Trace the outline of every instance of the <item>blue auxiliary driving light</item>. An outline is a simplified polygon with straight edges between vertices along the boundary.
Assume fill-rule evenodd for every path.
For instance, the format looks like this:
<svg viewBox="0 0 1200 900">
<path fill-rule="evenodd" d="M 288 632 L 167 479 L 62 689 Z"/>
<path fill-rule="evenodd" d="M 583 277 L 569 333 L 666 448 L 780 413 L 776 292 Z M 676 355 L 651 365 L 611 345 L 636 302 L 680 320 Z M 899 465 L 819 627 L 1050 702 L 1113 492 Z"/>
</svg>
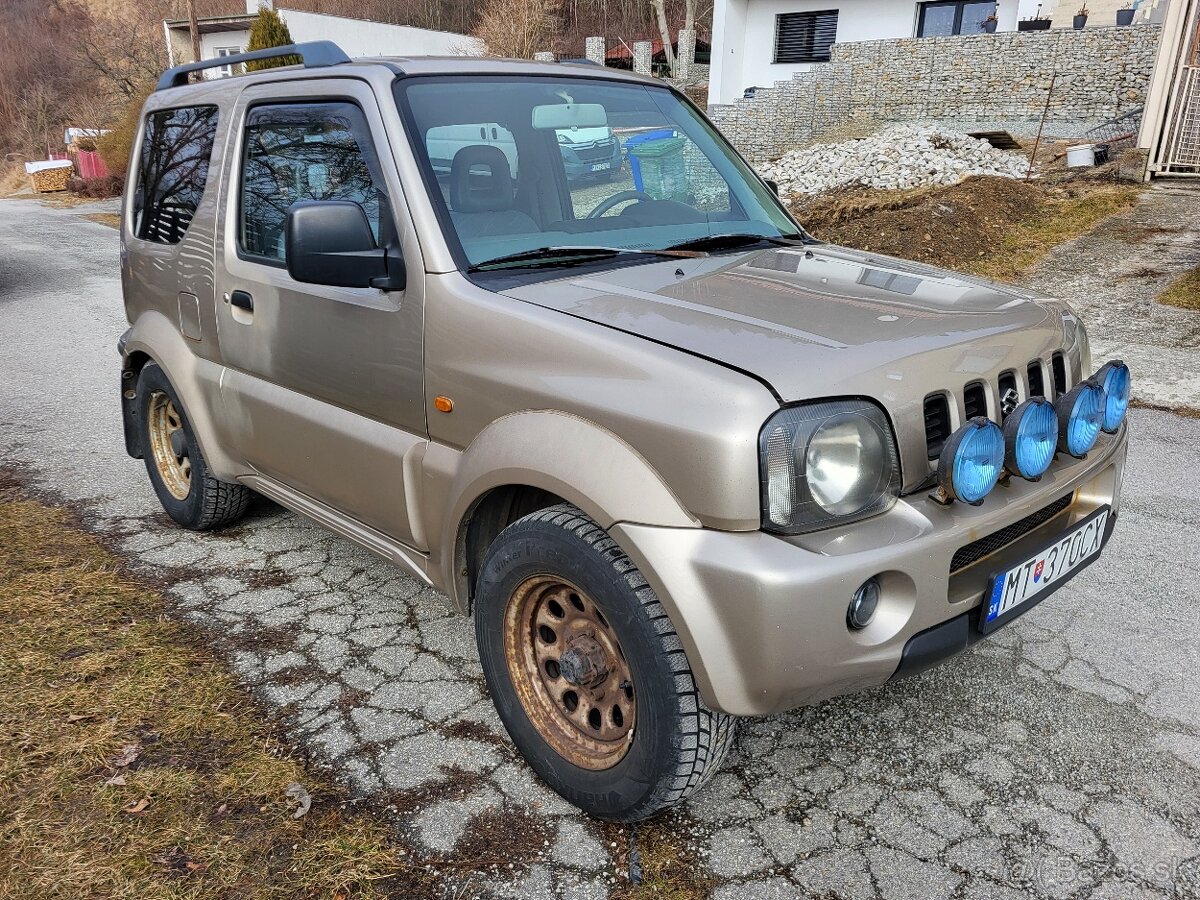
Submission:
<svg viewBox="0 0 1200 900">
<path fill-rule="evenodd" d="M 1042 397 L 1032 397 L 1017 406 L 1004 421 L 1003 429 L 1004 441 L 1004 463 L 1006 469 L 1024 479 L 1037 480 L 1047 471 L 1054 457 L 1058 443 L 1059 429 L 1058 416 L 1052 403 Z"/>
<path fill-rule="evenodd" d="M 1059 428 L 1058 448 L 1076 458 L 1083 458 L 1095 445 L 1103 423 L 1105 407 L 1105 393 L 1102 387 L 1091 379 L 1077 385 L 1059 399 L 1056 405 Z"/>
<path fill-rule="evenodd" d="M 1120 359 L 1105 363 L 1091 380 L 1102 386 L 1105 396 L 1102 429 L 1107 433 L 1114 433 L 1119 430 L 1128 410 L 1131 378 L 1129 368 Z"/>
<path fill-rule="evenodd" d="M 976 417 L 967 422 L 954 432 L 946 442 L 938 461 L 937 478 L 943 493 L 950 499 L 957 499 L 972 505 L 978 505 L 997 483 L 1004 464 L 1004 437 L 999 426 L 984 417 Z"/>
</svg>

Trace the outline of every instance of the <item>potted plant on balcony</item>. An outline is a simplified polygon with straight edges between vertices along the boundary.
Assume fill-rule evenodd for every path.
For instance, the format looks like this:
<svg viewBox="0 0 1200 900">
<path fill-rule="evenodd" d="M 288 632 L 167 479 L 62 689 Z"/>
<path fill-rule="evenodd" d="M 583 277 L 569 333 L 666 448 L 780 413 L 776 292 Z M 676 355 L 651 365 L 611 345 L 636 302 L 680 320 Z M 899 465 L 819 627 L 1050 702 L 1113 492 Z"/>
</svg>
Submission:
<svg viewBox="0 0 1200 900">
<path fill-rule="evenodd" d="M 1039 3 L 1037 10 L 1034 16 L 1018 22 L 1018 31 L 1024 32 L 1029 31 L 1048 30 L 1051 25 L 1051 19 L 1041 17 L 1041 4 Z"/>
<path fill-rule="evenodd" d="M 982 29 L 984 33 L 993 34 L 996 32 L 998 24 L 998 18 L 994 9 L 982 22 Z"/>
<path fill-rule="evenodd" d="M 1135 4 L 1131 2 L 1116 11 L 1116 22 L 1117 26 L 1127 26 L 1132 24 L 1135 12 Z"/>
<path fill-rule="evenodd" d="M 1089 11 L 1085 3 L 1085 5 L 1081 7 L 1073 17 L 1073 29 L 1080 30 L 1085 27 L 1088 17 Z"/>
</svg>

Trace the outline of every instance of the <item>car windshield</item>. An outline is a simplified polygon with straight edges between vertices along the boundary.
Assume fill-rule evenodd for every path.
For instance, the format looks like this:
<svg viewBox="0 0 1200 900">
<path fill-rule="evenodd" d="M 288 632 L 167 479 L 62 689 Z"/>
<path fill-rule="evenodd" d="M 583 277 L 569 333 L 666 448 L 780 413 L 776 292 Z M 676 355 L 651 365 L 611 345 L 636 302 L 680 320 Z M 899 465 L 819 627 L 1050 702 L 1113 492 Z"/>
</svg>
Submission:
<svg viewBox="0 0 1200 900">
<path fill-rule="evenodd" d="M 579 77 L 467 76 L 401 79 L 396 91 L 449 242 L 466 269 L 513 268 L 604 262 L 652 261 L 659 258 L 647 252 L 689 246 L 714 251 L 752 246 L 756 236 L 769 241 L 803 236 L 774 195 L 694 108 L 669 89 L 632 82 Z M 581 247 L 619 252 L 560 252 Z M 738 235 L 734 241 L 706 240 L 721 235 Z"/>
</svg>

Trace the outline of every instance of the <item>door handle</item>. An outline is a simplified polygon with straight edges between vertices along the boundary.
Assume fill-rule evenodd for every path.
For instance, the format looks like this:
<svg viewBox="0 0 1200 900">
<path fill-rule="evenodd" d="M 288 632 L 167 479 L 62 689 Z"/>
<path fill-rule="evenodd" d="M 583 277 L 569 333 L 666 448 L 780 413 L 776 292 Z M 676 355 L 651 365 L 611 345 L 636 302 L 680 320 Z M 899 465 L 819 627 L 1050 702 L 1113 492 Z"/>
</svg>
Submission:
<svg viewBox="0 0 1200 900">
<path fill-rule="evenodd" d="M 233 290 L 229 296 L 229 301 L 232 306 L 242 309 L 248 312 L 253 312 L 254 308 L 253 298 L 248 292 L 241 290 Z"/>
</svg>

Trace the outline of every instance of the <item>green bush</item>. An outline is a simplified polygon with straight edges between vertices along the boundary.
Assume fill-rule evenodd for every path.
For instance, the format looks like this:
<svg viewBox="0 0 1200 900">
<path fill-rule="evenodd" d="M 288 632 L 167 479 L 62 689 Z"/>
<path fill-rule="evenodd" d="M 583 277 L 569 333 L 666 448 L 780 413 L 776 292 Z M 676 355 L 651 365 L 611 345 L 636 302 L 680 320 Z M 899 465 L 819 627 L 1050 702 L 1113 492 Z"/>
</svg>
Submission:
<svg viewBox="0 0 1200 900">
<path fill-rule="evenodd" d="M 250 30 L 247 51 L 253 51 L 288 45 L 294 42 L 287 26 L 274 9 L 263 7 L 259 12 Z M 275 67 L 301 64 L 301 58 L 293 55 L 249 62 L 244 65 L 248 71 L 255 71 Z"/>
</svg>

